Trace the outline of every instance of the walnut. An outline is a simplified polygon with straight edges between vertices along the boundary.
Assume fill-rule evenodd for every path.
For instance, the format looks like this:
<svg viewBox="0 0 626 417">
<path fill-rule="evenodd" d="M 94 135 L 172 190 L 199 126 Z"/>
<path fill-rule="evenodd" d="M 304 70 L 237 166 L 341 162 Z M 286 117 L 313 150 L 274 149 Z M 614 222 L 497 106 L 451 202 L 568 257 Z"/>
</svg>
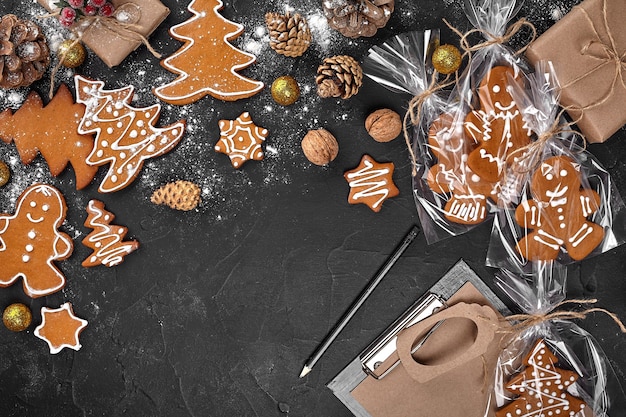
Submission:
<svg viewBox="0 0 626 417">
<path fill-rule="evenodd" d="M 310 130 L 303 139 L 301 144 L 304 154 L 311 163 L 322 166 L 329 163 L 336 158 L 339 148 L 336 138 L 328 131 L 324 129 L 319 129 L 317 130 Z"/>
<path fill-rule="evenodd" d="M 377 110 L 372 113 L 366 118 L 365 127 L 372 138 L 379 142 L 388 142 L 399 136 L 402 131 L 403 124 L 399 114 L 392 110 L 387 108 Z"/>
</svg>

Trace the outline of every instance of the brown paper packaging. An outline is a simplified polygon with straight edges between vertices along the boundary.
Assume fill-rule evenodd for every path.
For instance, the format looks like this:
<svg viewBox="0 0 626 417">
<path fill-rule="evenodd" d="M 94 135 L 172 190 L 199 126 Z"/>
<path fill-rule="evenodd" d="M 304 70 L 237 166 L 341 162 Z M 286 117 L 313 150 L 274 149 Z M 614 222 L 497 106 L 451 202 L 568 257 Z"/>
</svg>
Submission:
<svg viewBox="0 0 626 417">
<path fill-rule="evenodd" d="M 576 7 L 532 43 L 526 53 L 527 57 L 534 64 L 539 60 L 552 61 L 560 85 L 562 89 L 561 104 L 564 108 L 572 107 L 584 110 L 567 110 L 589 142 L 593 143 L 604 142 L 626 123 L 626 25 L 626 0 L 586 0 Z"/>
<path fill-rule="evenodd" d="M 84 32 L 82 40 L 86 46 L 94 52 L 107 66 L 112 67 L 119 65 L 129 54 L 142 44 L 141 39 L 125 39 L 125 36 L 115 33 L 108 29 L 98 25 L 92 25 Z M 139 34 L 146 38 L 162 23 L 171 11 L 158 0 L 110 0 L 118 11 L 124 4 L 131 3 L 135 5 L 133 12 L 138 19 L 134 24 L 138 27 L 133 29 Z M 54 3 L 58 0 L 38 0 L 36 1 L 50 12 L 52 12 L 58 9 Z M 76 22 L 72 28 L 80 28 L 80 22 Z"/>
</svg>

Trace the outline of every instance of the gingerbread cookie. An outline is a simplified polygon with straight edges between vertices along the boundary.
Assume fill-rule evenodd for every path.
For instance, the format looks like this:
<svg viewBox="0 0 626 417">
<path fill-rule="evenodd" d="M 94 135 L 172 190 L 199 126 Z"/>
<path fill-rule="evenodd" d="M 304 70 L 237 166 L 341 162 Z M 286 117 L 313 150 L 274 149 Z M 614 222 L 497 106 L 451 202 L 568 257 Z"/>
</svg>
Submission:
<svg viewBox="0 0 626 417">
<path fill-rule="evenodd" d="M 511 379 L 506 385 L 506 389 L 519 396 L 510 403 L 496 411 L 496 417 L 572 417 L 582 415 L 587 407 L 584 401 L 570 394 L 569 389 L 579 378 L 578 373 L 556 367 L 558 359 L 548 347 L 543 339 L 538 339 L 523 361 L 525 368 L 521 373 Z"/>
<path fill-rule="evenodd" d="M 514 151 L 530 143 L 531 130 L 526 124 L 518 107 L 509 92 L 510 80 L 518 77 L 514 68 L 506 66 L 494 66 L 482 80 L 478 89 L 478 100 L 479 108 L 468 113 L 465 120 L 465 131 L 468 137 L 472 138 L 478 145 L 468 156 L 468 165 L 470 169 L 484 180 L 493 183 L 498 182 L 504 169 L 507 158 Z"/>
<path fill-rule="evenodd" d="M 96 139 L 93 148 L 87 158 L 87 164 L 98 166 L 110 163 L 109 169 L 98 190 L 103 193 L 118 191 L 131 183 L 137 176 L 143 166 L 145 160 L 166 154 L 176 146 L 182 137 L 186 124 L 184 120 L 163 128 L 154 127 L 160 115 L 161 105 L 157 104 L 146 108 L 135 108 L 130 105 L 135 89 L 131 86 L 115 90 L 103 90 L 104 83 L 100 81 L 92 81 L 77 75 L 75 78 L 77 101 L 86 105 L 86 111 L 77 129 L 81 134 L 96 133 Z"/>
<path fill-rule="evenodd" d="M 79 336 L 88 323 L 87 321 L 75 316 L 71 303 L 67 302 L 57 309 L 53 309 L 46 307 L 42 307 L 41 312 L 42 322 L 34 331 L 35 336 L 47 342 L 49 346 L 51 354 L 56 354 L 66 347 L 77 351 L 82 347 L 79 341 Z"/>
<path fill-rule="evenodd" d="M 66 167 L 68 163 L 72 165 L 76 178 L 76 188 L 81 189 L 90 184 L 99 168 L 87 164 L 86 160 L 93 147 L 93 136 L 89 134 L 81 134 L 77 131 L 80 120 L 85 111 L 85 107 L 81 104 L 76 104 L 69 89 L 65 84 L 61 84 L 52 100 L 44 107 L 40 96 L 34 91 L 30 93 L 20 109 L 13 114 L 11 110 L 7 109 L 0 114 L 0 138 L 7 143 L 14 142 L 23 163 L 30 164 L 35 158 L 39 152 L 46 161 L 53 176 L 58 176 Z"/>
<path fill-rule="evenodd" d="M 33 298 L 45 296 L 60 290 L 65 284 L 65 277 L 53 262 L 68 259 L 72 253 L 73 245 L 71 238 L 67 234 L 57 231 L 64 221 L 67 209 L 64 198 L 56 188 L 42 184 L 34 184 L 26 189 L 17 200 L 15 215 L 0 214 L 0 287 L 6 287 L 12 284 L 19 278 L 23 278 L 23 287 L 26 294 Z"/>
<path fill-rule="evenodd" d="M 591 253 L 604 239 L 604 231 L 601 226 L 586 219 L 597 211 L 601 200 L 599 194 L 590 189 L 582 189 L 580 173 L 577 164 L 568 156 L 554 156 L 543 161 L 532 176 L 530 186 L 532 198 L 521 203 L 516 209 L 515 217 L 518 224 L 529 230 L 526 236 L 517 243 L 517 249 L 522 256 L 529 260 L 555 260 L 563 247 L 572 259 L 581 260 Z"/>
<path fill-rule="evenodd" d="M 238 72 L 256 61 L 255 56 L 232 46 L 229 42 L 239 37 L 243 31 L 243 26 L 225 19 L 218 13 L 223 7 L 222 0 L 192 0 L 187 9 L 195 16 L 188 20 L 171 28 L 170 35 L 185 44 L 175 54 L 160 62 L 163 67 L 179 76 L 169 83 L 154 89 L 154 94 L 163 101 L 176 105 L 184 105 L 192 103 L 207 95 L 226 101 L 233 101 L 249 97 L 257 93 L 264 87 L 264 83 L 241 76 Z"/>
<path fill-rule="evenodd" d="M 428 137 L 429 149 L 437 159 L 437 163 L 430 168 L 426 175 L 426 180 L 430 188 L 436 193 L 446 193 L 450 194 L 444 209 L 444 216 L 451 222 L 470 225 L 484 222 L 488 213 L 487 200 L 495 198 L 495 184 L 481 178 L 470 169 L 467 163 L 468 156 L 475 147 L 474 143 L 465 136 L 462 122 L 455 120 L 452 114 L 443 114 L 430 125 Z"/>
<path fill-rule="evenodd" d="M 350 192 L 348 198 L 349 204 L 357 204 L 361 203 L 366 205 L 375 212 L 379 212 L 382 207 L 382 203 L 387 199 L 398 195 L 399 191 L 393 181 L 394 163 L 378 163 L 370 156 L 366 154 L 362 158 L 360 164 L 355 169 L 345 172 L 344 176 L 350 187 Z"/>
<path fill-rule="evenodd" d="M 111 225 L 111 222 L 115 219 L 115 215 L 104 208 L 104 203 L 97 200 L 92 200 L 88 203 L 87 210 L 88 216 L 84 223 L 85 226 L 94 230 L 82 240 L 83 244 L 93 250 L 92 254 L 81 263 L 85 267 L 90 267 L 102 264 L 108 267 L 111 267 L 119 264 L 123 261 L 125 256 L 134 251 L 139 247 L 139 242 L 134 240 L 128 241 L 123 241 L 128 229 L 122 226 Z"/>
<path fill-rule="evenodd" d="M 216 152 L 227 154 L 230 158 L 233 167 L 240 168 L 247 160 L 261 160 L 265 157 L 261 146 L 269 133 L 266 129 L 256 126 L 253 122 L 248 112 L 244 112 L 234 120 L 219 120 L 219 127 L 222 135 L 215 147 Z"/>
</svg>

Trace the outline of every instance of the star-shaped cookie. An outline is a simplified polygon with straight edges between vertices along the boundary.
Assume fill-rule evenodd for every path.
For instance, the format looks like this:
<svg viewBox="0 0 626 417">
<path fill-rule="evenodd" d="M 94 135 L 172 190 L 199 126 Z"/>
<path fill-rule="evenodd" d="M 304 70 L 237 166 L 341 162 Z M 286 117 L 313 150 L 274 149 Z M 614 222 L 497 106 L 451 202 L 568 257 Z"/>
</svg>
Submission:
<svg viewBox="0 0 626 417">
<path fill-rule="evenodd" d="M 366 154 L 362 157 L 360 164 L 355 169 L 345 172 L 344 176 L 350 187 L 350 193 L 347 200 L 351 204 L 356 204 L 361 203 L 366 205 L 375 212 L 379 212 L 382 208 L 382 204 L 386 199 L 399 195 L 399 190 L 395 185 L 392 178 L 394 169 L 394 163 L 379 163 L 370 156 Z"/>
<path fill-rule="evenodd" d="M 82 347 L 79 341 L 79 335 L 86 326 L 88 322 L 75 316 L 73 310 L 71 303 L 67 302 L 57 309 L 53 309 L 45 307 L 41 309 L 42 322 L 35 330 L 34 335 L 47 342 L 49 346 L 51 354 L 56 354 L 66 347 L 73 349 L 77 351 Z"/>
<path fill-rule="evenodd" d="M 247 160 L 262 160 L 264 156 L 262 145 L 269 132 L 265 129 L 257 126 L 253 123 L 248 112 L 244 112 L 234 120 L 219 120 L 219 127 L 222 135 L 215 147 L 216 152 L 227 154 L 230 158 L 234 168 L 240 168 Z"/>
</svg>

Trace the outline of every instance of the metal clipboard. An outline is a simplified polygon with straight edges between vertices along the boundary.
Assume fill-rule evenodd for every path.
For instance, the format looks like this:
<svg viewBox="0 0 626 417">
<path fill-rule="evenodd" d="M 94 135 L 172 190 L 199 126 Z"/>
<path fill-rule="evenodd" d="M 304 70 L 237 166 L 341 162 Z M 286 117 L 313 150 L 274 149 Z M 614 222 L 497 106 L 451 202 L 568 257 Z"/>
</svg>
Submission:
<svg viewBox="0 0 626 417">
<path fill-rule="evenodd" d="M 462 286 L 468 282 L 472 283 L 499 312 L 504 315 L 510 314 L 509 310 L 496 295 L 465 262 L 461 259 L 437 282 L 396 320 L 358 356 L 343 369 L 327 386 L 342 403 L 357 417 L 371 417 L 370 413 L 352 396 L 352 391 L 369 375 L 379 379 L 392 369 L 379 370 L 378 366 L 395 351 L 395 336 L 401 330 L 429 316 L 434 312 L 445 306 L 445 301 L 458 291 Z"/>
</svg>

